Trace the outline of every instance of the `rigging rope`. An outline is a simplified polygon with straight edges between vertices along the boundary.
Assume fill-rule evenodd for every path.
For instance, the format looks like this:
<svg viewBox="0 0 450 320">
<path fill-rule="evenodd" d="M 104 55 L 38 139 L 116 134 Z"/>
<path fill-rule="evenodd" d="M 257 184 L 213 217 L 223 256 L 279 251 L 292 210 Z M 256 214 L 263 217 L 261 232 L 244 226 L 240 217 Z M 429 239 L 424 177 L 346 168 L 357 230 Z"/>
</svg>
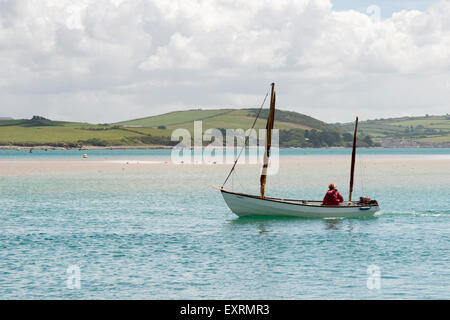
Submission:
<svg viewBox="0 0 450 320">
<path fill-rule="evenodd" d="M 241 189 L 245 193 L 249 193 L 245 190 L 247 189 L 242 185 L 241 181 L 236 173 L 236 169 L 233 173 L 232 177 L 233 185 L 236 184 L 236 180 L 239 185 Z"/>
<path fill-rule="evenodd" d="M 221 188 L 223 189 L 230 176 L 233 172 L 240 157 L 242 152 L 245 148 L 248 142 L 250 135 L 247 135 L 244 143 L 232 167 L 232 168 L 224 182 Z M 254 127 L 259 117 L 266 100 L 269 92 L 267 92 L 263 101 L 256 117 L 250 130 L 249 129 L 250 133 L 253 128 L 254 130 Z M 233 144 L 234 146 L 234 142 L 233 140 Z"/>
</svg>

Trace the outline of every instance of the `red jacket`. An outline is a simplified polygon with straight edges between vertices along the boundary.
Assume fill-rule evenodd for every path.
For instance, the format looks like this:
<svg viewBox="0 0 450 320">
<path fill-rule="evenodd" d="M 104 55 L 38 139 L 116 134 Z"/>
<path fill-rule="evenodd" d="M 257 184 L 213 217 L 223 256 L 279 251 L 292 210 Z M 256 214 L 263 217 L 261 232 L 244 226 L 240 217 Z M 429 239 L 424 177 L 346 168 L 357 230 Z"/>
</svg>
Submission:
<svg viewBox="0 0 450 320">
<path fill-rule="evenodd" d="M 339 203 L 344 201 L 344 200 L 341 194 L 335 189 L 331 190 L 329 190 L 326 194 L 323 200 L 322 205 L 335 205 L 335 206 L 339 205 Z"/>
</svg>

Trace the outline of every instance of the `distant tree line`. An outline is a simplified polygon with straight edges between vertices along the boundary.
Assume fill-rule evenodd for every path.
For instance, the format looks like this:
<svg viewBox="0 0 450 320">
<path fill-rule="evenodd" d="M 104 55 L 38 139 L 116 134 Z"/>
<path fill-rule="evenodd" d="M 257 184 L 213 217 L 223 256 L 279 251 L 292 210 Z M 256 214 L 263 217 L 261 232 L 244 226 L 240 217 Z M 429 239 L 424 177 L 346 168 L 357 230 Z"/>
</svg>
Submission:
<svg viewBox="0 0 450 320">
<path fill-rule="evenodd" d="M 279 146 L 283 148 L 295 147 L 308 148 L 335 147 L 351 147 L 353 142 L 353 134 L 331 130 L 324 130 L 320 131 L 315 129 L 308 130 L 296 129 L 290 129 L 286 130 L 279 130 Z M 375 143 L 369 135 L 360 134 L 358 134 L 357 146 L 362 147 L 377 147 L 381 145 L 379 143 Z M 223 134 L 223 144 L 226 145 L 226 129 L 220 127 L 219 131 Z M 204 142 L 205 146 L 210 142 Z"/>
<path fill-rule="evenodd" d="M 313 129 L 309 130 L 293 129 L 287 130 L 280 130 L 280 147 L 295 147 L 310 148 L 333 147 L 348 147 L 352 146 L 353 140 L 353 135 L 349 133 L 341 133 L 337 131 L 327 130 L 320 131 Z M 375 147 L 380 145 L 374 142 L 370 136 L 359 134 L 358 136 L 357 145 L 360 147 Z"/>
</svg>

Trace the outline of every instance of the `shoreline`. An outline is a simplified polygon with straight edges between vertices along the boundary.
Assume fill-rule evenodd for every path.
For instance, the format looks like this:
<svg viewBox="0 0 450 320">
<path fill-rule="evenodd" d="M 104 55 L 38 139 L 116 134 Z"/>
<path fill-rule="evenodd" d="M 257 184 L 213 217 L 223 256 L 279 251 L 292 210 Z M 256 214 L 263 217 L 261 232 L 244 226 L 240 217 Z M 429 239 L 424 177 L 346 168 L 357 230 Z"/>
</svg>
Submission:
<svg viewBox="0 0 450 320">
<path fill-rule="evenodd" d="M 81 148 L 57 147 L 44 145 L 34 146 L 21 146 L 9 145 L 7 146 L 0 146 L 0 149 L 5 150 L 31 150 L 29 149 L 38 150 L 81 150 L 79 151 L 88 150 L 134 150 L 132 149 L 141 150 L 139 149 L 146 150 L 168 150 L 174 148 L 171 146 L 110 146 L 106 147 L 98 146 L 84 146 Z"/>
<path fill-rule="evenodd" d="M 81 151 L 86 150 L 170 150 L 176 147 L 174 146 L 110 146 L 106 147 L 100 146 L 84 146 L 81 148 L 57 147 L 45 145 L 32 146 L 0 145 L 0 150 L 67 150 L 77 150 Z M 382 147 L 358 147 L 358 149 L 449 149 L 450 146 L 384 146 L 386 147 L 380 146 Z M 281 147 L 278 149 L 285 150 L 296 150 L 301 149 L 308 150 L 331 149 L 352 149 L 349 147 L 338 146 L 340 147 L 327 147 L 311 148 L 291 147 Z M 195 147 L 192 147 L 190 149 L 194 151 Z M 228 149 L 225 146 L 224 149 Z"/>
</svg>

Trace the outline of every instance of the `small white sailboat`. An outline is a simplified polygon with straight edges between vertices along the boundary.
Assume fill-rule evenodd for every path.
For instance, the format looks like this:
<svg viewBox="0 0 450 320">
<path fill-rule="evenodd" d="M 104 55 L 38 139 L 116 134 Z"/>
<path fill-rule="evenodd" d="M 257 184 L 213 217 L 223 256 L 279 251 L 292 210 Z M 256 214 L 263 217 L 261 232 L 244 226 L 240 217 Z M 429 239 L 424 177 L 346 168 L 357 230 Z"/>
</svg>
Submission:
<svg viewBox="0 0 450 320">
<path fill-rule="evenodd" d="M 335 206 L 322 205 L 322 201 L 308 200 L 297 200 L 265 197 L 265 187 L 267 176 L 267 171 L 270 154 L 271 140 L 275 114 L 275 105 L 276 95 L 274 89 L 274 85 L 272 82 L 271 89 L 271 98 L 269 115 L 266 126 L 267 132 L 264 160 L 262 172 L 260 179 L 260 196 L 234 192 L 223 188 L 234 169 L 240 156 L 238 156 L 222 187 L 215 187 L 220 190 L 223 197 L 230 210 L 240 217 L 245 216 L 289 216 L 309 218 L 342 218 L 365 217 L 371 216 L 380 209 L 377 201 L 366 197 L 361 197 L 359 201 L 352 201 L 355 161 L 358 118 L 356 119 L 353 143 L 350 182 L 349 200 L 341 203 Z M 256 124 L 256 118 L 253 126 Z"/>
</svg>

